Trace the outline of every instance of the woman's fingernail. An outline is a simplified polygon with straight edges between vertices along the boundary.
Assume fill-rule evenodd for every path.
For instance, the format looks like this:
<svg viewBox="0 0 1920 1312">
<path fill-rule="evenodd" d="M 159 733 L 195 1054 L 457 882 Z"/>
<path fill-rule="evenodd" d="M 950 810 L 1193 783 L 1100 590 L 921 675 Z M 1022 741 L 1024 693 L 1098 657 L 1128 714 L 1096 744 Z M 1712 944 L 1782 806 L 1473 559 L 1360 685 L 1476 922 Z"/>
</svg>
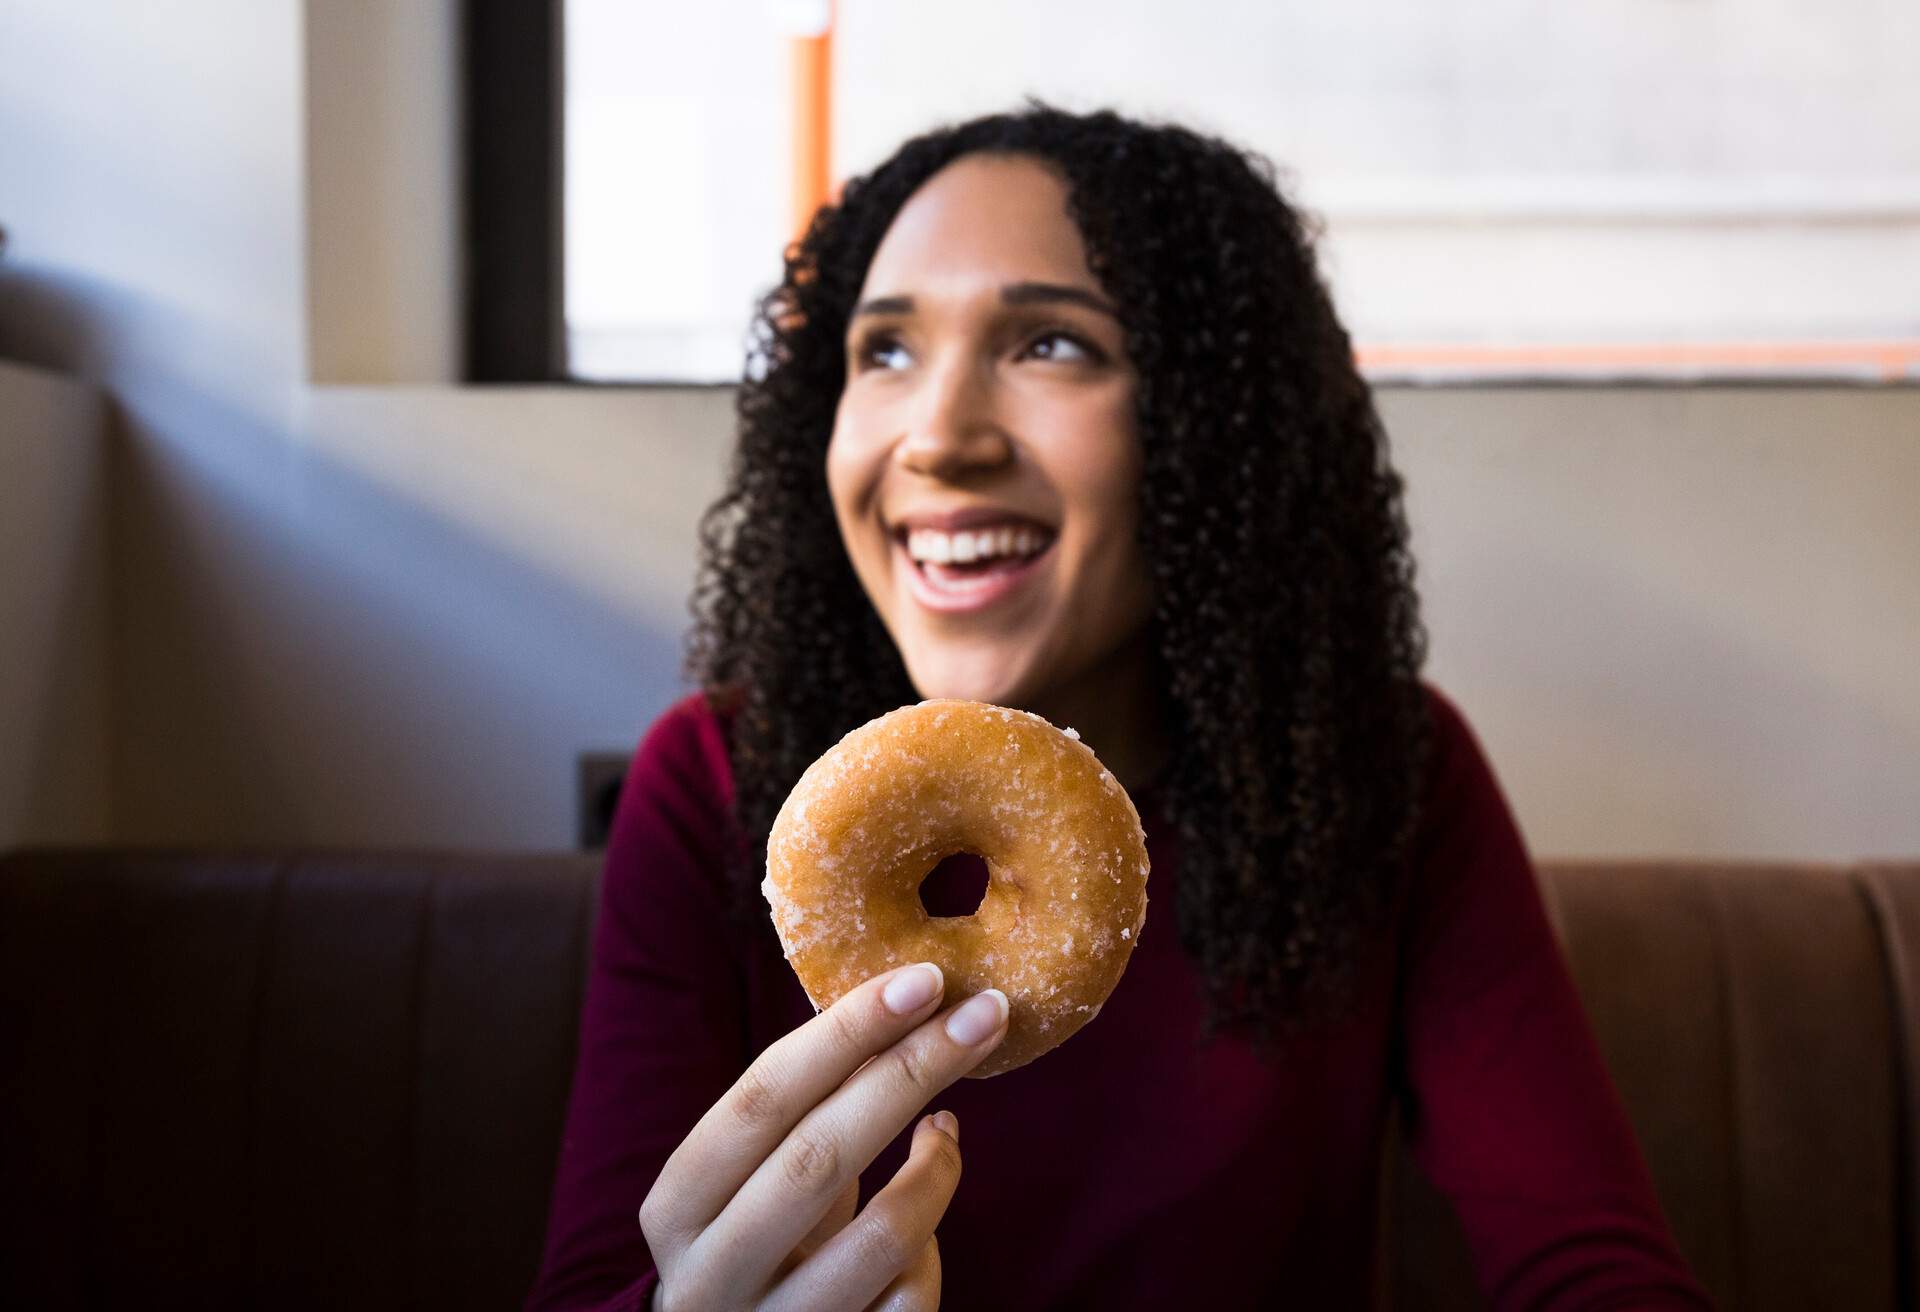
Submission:
<svg viewBox="0 0 1920 1312">
<path fill-rule="evenodd" d="M 920 963 L 901 971 L 883 987 L 883 1001 L 888 1010 L 897 1015 L 907 1015 L 919 1010 L 943 993 L 944 980 L 939 968 L 931 963 Z"/>
<path fill-rule="evenodd" d="M 996 989 L 989 989 L 973 997 L 951 1014 L 946 1023 L 946 1032 L 955 1042 L 970 1046 L 983 1042 L 999 1030 L 1006 1021 L 1008 1013 L 1008 1003 L 1004 994 Z"/>
<path fill-rule="evenodd" d="M 934 1126 L 957 1143 L 959 1134 L 957 1118 L 951 1113 L 947 1111 L 941 1111 L 933 1117 Z"/>
</svg>

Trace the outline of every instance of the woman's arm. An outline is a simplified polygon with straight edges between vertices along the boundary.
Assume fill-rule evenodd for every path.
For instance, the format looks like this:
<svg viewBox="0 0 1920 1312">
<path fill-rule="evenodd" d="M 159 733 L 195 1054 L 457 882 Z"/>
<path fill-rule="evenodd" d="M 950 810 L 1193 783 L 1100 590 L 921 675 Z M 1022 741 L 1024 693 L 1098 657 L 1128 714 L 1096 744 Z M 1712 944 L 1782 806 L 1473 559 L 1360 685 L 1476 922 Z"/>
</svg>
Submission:
<svg viewBox="0 0 1920 1312">
<path fill-rule="evenodd" d="M 1633 1136 L 1548 921 L 1530 861 L 1497 783 L 1470 729 L 1454 708 L 1435 693 L 1435 770 L 1410 902 L 1400 1005 L 1408 1099 L 1408 1143 L 1417 1162 L 1451 1202 L 1465 1232 L 1483 1289 L 1494 1308 L 1697 1308 L 1709 1305 L 1673 1243 Z"/>
<path fill-rule="evenodd" d="M 675 1146 L 748 1065 L 741 977 L 727 928 L 723 867 L 728 785 L 717 752 L 717 726 L 693 698 L 670 709 L 645 736 L 628 772 L 607 850 L 596 933 L 581 1022 L 578 1058 L 557 1169 L 542 1269 L 527 1305 L 531 1309 L 644 1309 L 655 1283 L 654 1265 L 637 1219 L 639 1207 Z"/>
</svg>

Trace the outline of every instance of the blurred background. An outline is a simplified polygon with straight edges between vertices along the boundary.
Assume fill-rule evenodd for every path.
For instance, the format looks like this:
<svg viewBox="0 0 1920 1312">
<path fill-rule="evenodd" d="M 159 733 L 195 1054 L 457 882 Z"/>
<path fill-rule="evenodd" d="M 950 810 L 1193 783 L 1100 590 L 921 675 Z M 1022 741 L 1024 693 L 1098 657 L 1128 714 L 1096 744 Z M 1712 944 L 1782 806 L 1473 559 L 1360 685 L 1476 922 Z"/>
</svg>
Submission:
<svg viewBox="0 0 1920 1312">
<path fill-rule="evenodd" d="M 917 129 L 1024 99 L 1177 118 L 1259 149 L 1324 226 L 1323 258 L 1406 474 L 1437 681 L 1479 728 L 1537 853 L 1844 859 L 1920 852 L 1920 79 L 1920 8 L 1893 0 L 1596 0 L 1592 3 L 1010 3 L 291 0 L 0 0 L 0 782 L 0 842 L 558 848 L 578 842 L 594 786 L 683 687 L 679 664 L 697 514 L 719 486 L 748 311 L 810 207 Z"/>
</svg>

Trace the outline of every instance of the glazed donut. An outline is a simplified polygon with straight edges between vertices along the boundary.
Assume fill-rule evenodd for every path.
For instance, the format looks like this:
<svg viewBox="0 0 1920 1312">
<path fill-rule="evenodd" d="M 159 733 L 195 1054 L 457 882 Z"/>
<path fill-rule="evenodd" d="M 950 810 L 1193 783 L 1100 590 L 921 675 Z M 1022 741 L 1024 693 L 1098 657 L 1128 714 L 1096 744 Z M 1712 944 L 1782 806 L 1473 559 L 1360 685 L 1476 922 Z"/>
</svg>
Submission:
<svg viewBox="0 0 1920 1312">
<path fill-rule="evenodd" d="M 933 700 L 898 709 L 853 731 L 809 767 L 788 797 L 771 828 L 763 890 L 785 955 L 817 1010 L 825 1008 L 862 981 L 898 966 L 932 960 L 945 974 L 949 1001 L 995 986 L 1010 1000 L 1009 1035 L 971 1074 L 980 1078 L 1016 1069 L 1062 1042 L 1096 1016 L 1124 971 L 1144 924 L 1149 865 L 1139 816 L 1123 788 L 1075 735 L 1026 712 L 966 701 Z M 985 898 L 972 916 L 932 917 L 922 904 L 918 888 L 940 859 L 969 852 L 984 858 L 990 875 Z"/>
</svg>

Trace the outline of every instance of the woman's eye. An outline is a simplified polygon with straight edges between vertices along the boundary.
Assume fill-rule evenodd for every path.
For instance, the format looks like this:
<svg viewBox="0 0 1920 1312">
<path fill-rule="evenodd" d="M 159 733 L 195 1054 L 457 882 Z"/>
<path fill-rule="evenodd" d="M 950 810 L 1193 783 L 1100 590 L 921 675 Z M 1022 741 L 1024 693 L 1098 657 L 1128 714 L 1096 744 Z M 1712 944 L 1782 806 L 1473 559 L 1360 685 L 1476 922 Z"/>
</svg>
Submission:
<svg viewBox="0 0 1920 1312">
<path fill-rule="evenodd" d="M 898 339 L 888 335 L 878 334 L 864 341 L 858 353 L 858 364 L 863 369 L 874 368 L 892 370 L 906 367 L 911 361 L 911 357 L 902 343 Z"/>
<path fill-rule="evenodd" d="M 1067 362 L 1092 362 L 1102 358 L 1097 350 L 1076 336 L 1058 331 L 1051 331 L 1042 334 L 1032 340 L 1025 349 L 1026 354 L 1036 359 Z"/>
</svg>

